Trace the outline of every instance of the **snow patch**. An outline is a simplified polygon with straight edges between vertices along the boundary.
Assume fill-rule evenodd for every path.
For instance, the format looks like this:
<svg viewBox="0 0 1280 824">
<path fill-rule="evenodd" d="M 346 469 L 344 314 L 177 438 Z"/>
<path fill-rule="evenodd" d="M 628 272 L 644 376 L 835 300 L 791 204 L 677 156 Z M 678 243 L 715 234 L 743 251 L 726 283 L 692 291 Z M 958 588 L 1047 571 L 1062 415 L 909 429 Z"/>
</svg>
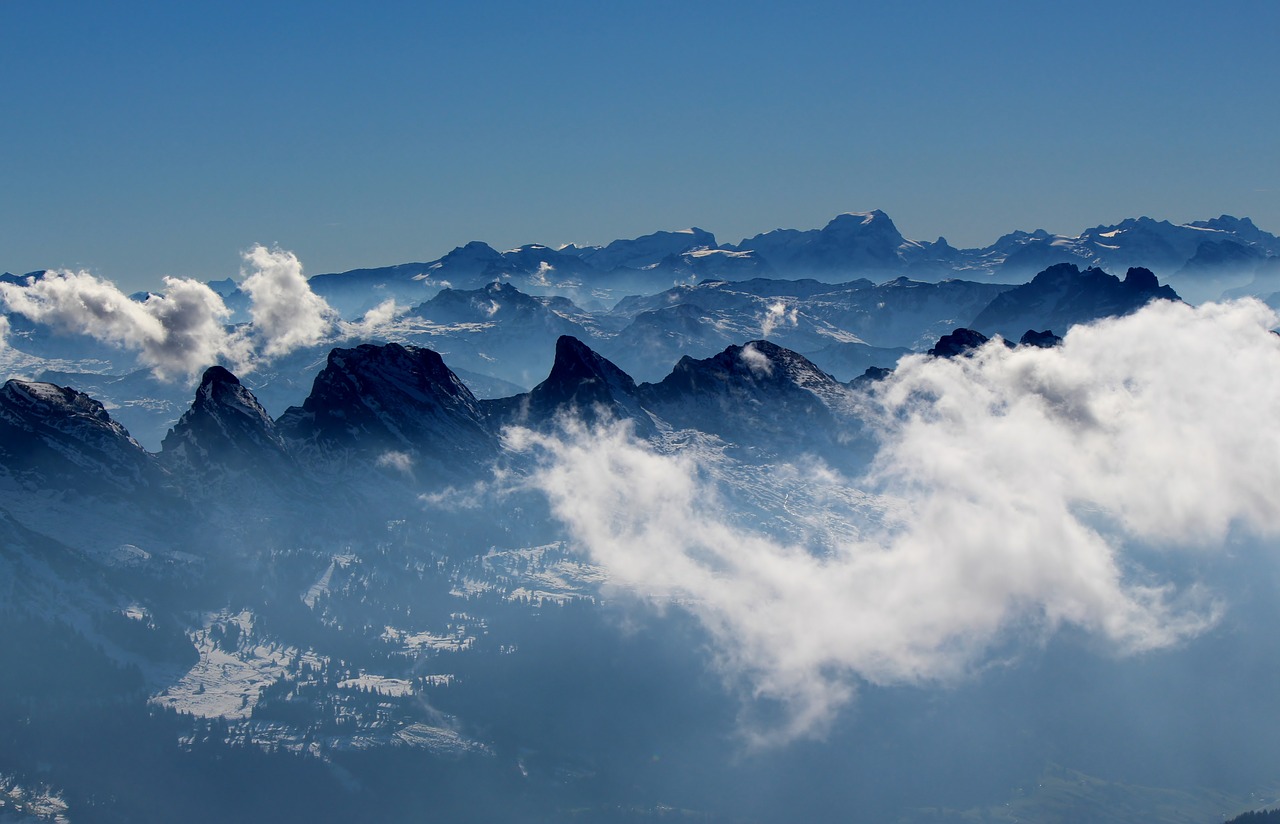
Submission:
<svg viewBox="0 0 1280 824">
<path fill-rule="evenodd" d="M 337 685 L 338 689 L 359 689 L 390 697 L 408 697 L 414 694 L 412 683 L 408 680 L 393 678 L 366 673 L 361 671 L 358 676 L 339 681 Z"/>
<path fill-rule="evenodd" d="M 467 624 L 451 625 L 449 634 L 440 634 L 427 631 L 419 632 L 410 632 L 387 626 L 381 637 L 387 643 L 400 646 L 407 652 L 417 653 L 426 650 L 438 652 L 458 652 L 472 648 L 475 640 L 474 636 L 467 634 Z"/>
<path fill-rule="evenodd" d="M 61 791 L 44 784 L 29 786 L 25 785 L 12 776 L 0 773 L 0 822 L 7 824 L 22 824 L 26 822 L 54 822 L 54 824 L 68 824 L 69 820 L 67 813 L 69 806 L 63 797 Z"/>
<path fill-rule="evenodd" d="M 204 718 L 244 719 L 250 716 L 264 689 L 282 678 L 300 657 L 296 649 L 276 644 L 261 644 L 253 640 L 253 614 L 245 610 L 234 615 L 224 612 L 206 614 L 203 628 L 189 634 L 201 658 L 180 680 L 149 699 L 153 704 Z M 224 643 L 234 648 L 223 649 Z"/>
</svg>

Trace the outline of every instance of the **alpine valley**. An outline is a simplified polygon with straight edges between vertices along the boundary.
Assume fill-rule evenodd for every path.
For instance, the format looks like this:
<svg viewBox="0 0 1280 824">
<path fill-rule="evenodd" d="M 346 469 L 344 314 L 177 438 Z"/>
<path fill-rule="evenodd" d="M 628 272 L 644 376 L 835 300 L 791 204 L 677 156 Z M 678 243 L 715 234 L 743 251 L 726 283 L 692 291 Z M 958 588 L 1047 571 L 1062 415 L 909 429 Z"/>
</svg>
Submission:
<svg viewBox="0 0 1280 824">
<path fill-rule="evenodd" d="M 898 821 L 1214 822 L 1274 803 L 1280 790 L 1279 583 L 1270 474 L 1280 463 L 1272 397 L 1280 361 L 1280 238 L 1232 216 L 1179 225 L 1142 217 L 1068 236 L 1018 230 L 979 250 L 905 239 L 882 211 L 840 215 L 819 230 L 776 229 L 728 246 L 699 228 L 585 247 L 462 245 L 437 260 L 301 278 L 300 266 L 115 299 L 111 285 L 81 272 L 0 277 L 5 318 L 0 397 L 0 821 Z M 1183 474 L 1161 443 L 1196 451 L 1227 442 L 1251 469 Z M 1206 439 L 1169 409 L 1182 402 L 1258 413 Z M 318 324 L 305 333 L 266 309 L 265 277 L 297 291 Z M 213 306 L 212 355 L 192 369 L 157 355 L 174 349 L 188 366 L 201 332 L 179 290 Z M 973 512 L 989 512 L 995 527 L 978 535 Z"/>
</svg>

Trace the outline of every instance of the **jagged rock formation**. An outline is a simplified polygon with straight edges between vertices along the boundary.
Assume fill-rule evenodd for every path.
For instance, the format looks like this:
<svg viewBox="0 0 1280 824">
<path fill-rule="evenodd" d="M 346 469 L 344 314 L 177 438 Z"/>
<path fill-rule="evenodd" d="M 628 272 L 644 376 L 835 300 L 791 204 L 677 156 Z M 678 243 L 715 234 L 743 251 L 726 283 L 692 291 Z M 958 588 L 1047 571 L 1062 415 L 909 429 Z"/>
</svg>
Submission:
<svg viewBox="0 0 1280 824">
<path fill-rule="evenodd" d="M 272 499 L 284 494 L 285 486 L 294 489 L 302 482 L 300 468 L 271 417 L 241 381 L 221 366 L 209 366 L 202 377 L 195 399 L 160 445 L 160 461 L 174 473 L 188 493 L 204 496 L 216 493 L 251 501 L 265 495 Z"/>
<path fill-rule="evenodd" d="M 547 378 L 528 393 L 501 400 L 480 402 L 496 426 L 511 424 L 542 426 L 554 421 L 559 415 L 570 415 L 589 423 L 607 419 L 631 419 L 641 434 L 650 434 L 653 430 L 653 422 L 641 405 L 636 384 L 627 373 L 574 337 L 562 336 L 557 340 L 553 367 Z"/>
<path fill-rule="evenodd" d="M 1029 330 L 1019 339 L 1019 345 L 1043 348 L 1052 348 L 1062 344 L 1062 338 L 1049 330 L 1039 331 Z"/>
<path fill-rule="evenodd" d="M 952 333 L 942 336 L 932 348 L 927 351 L 930 356 L 945 358 L 951 358 L 964 355 L 990 341 L 988 337 L 972 329 L 964 328 L 957 328 Z"/>
<path fill-rule="evenodd" d="M 1157 299 L 1179 300 L 1178 296 L 1169 286 L 1161 286 L 1153 272 L 1143 268 L 1131 268 L 1123 281 L 1097 268 L 1080 269 L 1072 263 L 1062 263 L 1050 267 L 1039 274 L 1030 282 L 1002 293 L 973 318 L 969 326 L 1014 339 L 1027 329 L 1066 329 L 1075 324 L 1089 322 L 1104 317 L 1128 314 Z"/>
<path fill-rule="evenodd" d="M 192 405 L 162 441 L 161 459 L 175 471 L 192 477 L 250 473 L 282 477 L 296 470 L 296 466 L 275 423 L 251 392 L 232 373 L 220 366 L 212 366 L 205 371 Z"/>
<path fill-rule="evenodd" d="M 716 434 L 756 448 L 798 448 L 822 443 L 835 435 L 836 411 L 842 411 L 848 400 L 848 389 L 800 355 L 766 341 L 756 340 L 741 346 L 730 346 L 718 355 L 705 359 L 682 358 L 667 378 L 656 384 L 643 384 L 638 388 L 645 407 L 678 428 L 688 428 Z"/>
<path fill-rule="evenodd" d="M 887 368 L 872 366 L 866 369 L 863 373 L 848 383 L 850 387 L 856 389 L 866 389 L 872 385 L 881 381 L 892 375 L 894 370 Z"/>
<path fill-rule="evenodd" d="M 352 349 L 333 349 L 302 407 L 290 407 L 277 422 L 285 439 L 303 448 L 329 455 L 354 454 L 376 458 L 390 450 L 430 457 L 444 463 L 476 461 L 493 453 L 497 443 L 474 396 L 433 350 L 392 343 L 382 346 L 366 344 Z"/>
</svg>

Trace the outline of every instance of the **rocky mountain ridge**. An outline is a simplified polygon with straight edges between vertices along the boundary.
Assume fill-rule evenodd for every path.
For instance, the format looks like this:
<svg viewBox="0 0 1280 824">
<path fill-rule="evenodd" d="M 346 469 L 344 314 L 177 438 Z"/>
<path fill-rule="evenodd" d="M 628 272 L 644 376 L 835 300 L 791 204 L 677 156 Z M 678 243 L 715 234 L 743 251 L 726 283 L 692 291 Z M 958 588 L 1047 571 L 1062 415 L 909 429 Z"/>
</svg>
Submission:
<svg viewBox="0 0 1280 824">
<path fill-rule="evenodd" d="M 305 418 L 302 407 L 332 347 L 347 348 L 368 342 L 426 348 L 439 354 L 477 400 L 510 398 L 541 382 L 553 367 L 557 339 L 569 335 L 605 357 L 638 383 L 663 381 L 681 358 L 707 359 L 745 341 L 765 340 L 799 353 L 844 383 L 872 368 L 888 369 L 907 351 L 924 352 L 943 334 L 962 326 L 1016 340 L 1026 329 L 1053 329 L 1063 333 L 1073 324 L 1132 311 L 1151 299 L 1178 299 L 1178 295 L 1146 269 L 1121 281 L 1096 269 L 1081 270 L 1074 264 L 1056 264 L 1021 286 L 950 279 L 934 283 L 900 276 L 880 283 L 864 278 L 838 283 L 756 277 L 740 281 L 709 279 L 622 300 L 611 310 L 586 310 L 565 296 L 528 294 L 510 282 L 492 282 L 472 290 L 446 288 L 415 307 L 332 342 L 319 342 L 239 377 L 274 417 L 293 405 L 299 408 L 289 420 Z M 127 374 L 100 373 L 105 349 L 91 340 L 26 333 L 15 323 L 5 355 L 19 373 L 44 382 L 81 387 L 105 403 L 141 442 L 154 450 L 188 407 L 193 388 L 160 380 L 125 353 L 120 364 Z M 322 438 L 330 454 L 342 434 L 340 425 Z M 82 360 L 65 359 L 73 348 Z"/>
</svg>

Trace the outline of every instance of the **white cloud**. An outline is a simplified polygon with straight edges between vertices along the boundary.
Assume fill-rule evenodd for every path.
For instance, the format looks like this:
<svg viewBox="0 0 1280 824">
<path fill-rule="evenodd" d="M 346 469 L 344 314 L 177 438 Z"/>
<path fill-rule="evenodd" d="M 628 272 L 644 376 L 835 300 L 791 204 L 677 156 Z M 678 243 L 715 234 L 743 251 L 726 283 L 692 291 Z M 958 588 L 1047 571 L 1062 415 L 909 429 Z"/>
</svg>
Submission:
<svg viewBox="0 0 1280 824">
<path fill-rule="evenodd" d="M 778 301 L 770 305 L 761 320 L 761 338 L 769 338 L 775 329 L 781 326 L 788 326 L 795 327 L 798 323 L 798 310 L 794 307 L 788 308 L 784 302 Z"/>
<path fill-rule="evenodd" d="M 338 321 L 343 337 L 368 337 L 383 331 L 385 327 L 410 308 L 397 303 L 394 298 L 389 298 L 367 311 L 359 321 L 355 322 Z"/>
<path fill-rule="evenodd" d="M 367 311 L 361 322 L 366 328 L 373 328 L 388 323 L 407 310 L 407 307 L 401 306 L 393 299 L 388 299 L 377 306 Z"/>
<path fill-rule="evenodd" d="M 555 271 L 555 267 L 545 261 L 541 261 L 536 272 L 530 276 L 530 283 L 541 286 L 548 287 L 554 285 L 549 276 Z"/>
<path fill-rule="evenodd" d="M 749 343 L 742 347 L 740 356 L 745 365 L 756 375 L 761 377 L 772 375 L 773 371 L 773 365 L 767 355 L 759 351 L 753 344 Z"/>
<path fill-rule="evenodd" d="M 163 379 L 187 377 L 214 363 L 223 362 L 242 373 L 252 370 L 259 359 L 283 355 L 299 347 L 318 344 L 337 330 L 337 316 L 324 300 L 311 291 L 294 254 L 257 245 L 243 256 L 253 270 L 240 287 L 250 296 L 251 326 L 233 331 L 226 328 L 231 315 L 222 298 L 207 285 L 194 280 L 164 277 L 162 294 L 153 294 L 143 301 L 133 300 L 111 282 L 82 271 L 49 272 L 22 285 L 0 283 L 0 296 L 8 310 L 58 331 L 86 335 L 106 344 L 138 353 L 139 359 Z M 362 331 L 389 320 L 398 311 L 392 301 L 372 309 L 360 324 L 346 326 Z"/>
<path fill-rule="evenodd" d="M 250 298 L 251 323 L 234 330 L 227 327 L 231 314 L 220 295 L 201 282 L 165 276 L 162 293 L 150 295 L 144 302 L 131 299 L 111 282 L 84 272 L 50 272 L 24 285 L 0 283 L 0 296 L 8 310 L 64 333 L 83 334 L 109 345 L 138 353 L 140 360 L 163 379 L 188 377 L 219 361 L 240 373 L 252 371 L 259 362 L 332 339 L 373 334 L 405 310 L 390 299 L 369 311 L 358 323 L 343 323 L 323 299 L 312 292 L 294 253 L 255 245 L 243 257 L 250 270 L 240 287 Z"/>
<path fill-rule="evenodd" d="M 412 474 L 413 461 L 412 457 L 407 453 L 402 451 L 388 451 L 381 454 L 376 461 L 376 465 L 380 467 L 393 469 L 407 475 Z"/>
<path fill-rule="evenodd" d="M 170 377 L 170 364 L 183 374 L 191 374 L 223 359 L 236 368 L 247 362 L 250 356 L 246 342 L 238 336 L 228 333 L 226 324 L 231 314 L 220 296 L 205 284 L 193 280 L 164 277 L 164 294 L 150 296 L 143 305 L 161 324 L 165 332 L 160 354 L 153 348 L 144 348 L 144 360 L 154 365 L 160 377 Z"/>
<path fill-rule="evenodd" d="M 1199 307 L 1159 302 L 1131 316 L 1073 329 L 1059 349 L 985 347 L 968 359 L 907 358 L 874 397 L 882 443 L 871 472 L 856 484 L 878 494 L 876 507 L 899 514 L 876 521 L 839 494 L 818 497 L 828 508 L 807 518 L 807 528 L 828 537 L 818 552 L 783 542 L 730 520 L 706 467 L 691 453 L 659 454 L 618 426 L 592 430 L 571 426 L 558 437 L 512 429 L 507 438 L 517 448 L 537 450 L 544 460 L 530 482 L 546 496 L 576 542 L 614 581 L 661 602 L 674 597 L 699 618 L 713 638 L 721 671 L 763 705 L 780 704 L 782 721 L 747 726 L 758 744 L 821 733 L 862 681 L 881 684 L 946 681 L 975 671 L 1003 644 L 1042 639 L 1063 625 L 1077 626 L 1124 653 L 1166 647 L 1212 626 L 1222 606 L 1197 583 L 1176 585 L 1157 568 L 1172 557 L 1152 549 L 1220 547 L 1233 527 L 1271 536 L 1280 531 L 1280 427 L 1273 421 L 1280 394 L 1280 339 L 1268 332 L 1278 318 L 1258 302 Z M 813 483 L 846 486 L 837 476 L 818 477 Z M 853 523 L 853 533 L 825 525 Z"/>
<path fill-rule="evenodd" d="M 441 490 L 419 494 L 418 499 L 426 507 L 447 511 L 475 510 L 495 507 L 501 505 L 500 499 L 511 490 L 511 482 L 504 472 L 496 470 L 493 483 L 478 481 L 468 486 L 460 487 L 448 486 Z"/>
<path fill-rule="evenodd" d="M 251 299 L 250 314 L 255 335 L 261 339 L 265 356 L 269 358 L 285 354 L 298 348 L 317 344 L 334 331 L 338 315 L 322 298 L 314 293 L 302 273 L 302 264 L 292 252 L 255 245 L 242 256 L 251 269 L 240 287 Z"/>
<path fill-rule="evenodd" d="M 141 360 L 163 378 L 191 374 L 215 361 L 220 353 L 236 354 L 241 351 L 223 326 L 230 315 L 220 296 L 204 284 L 191 280 L 165 277 L 166 295 L 152 295 L 144 302 L 133 301 L 110 282 L 84 272 L 48 272 L 24 286 L 0 283 L 0 295 L 9 310 L 60 331 L 87 335 L 99 341 L 138 352 Z"/>
</svg>

